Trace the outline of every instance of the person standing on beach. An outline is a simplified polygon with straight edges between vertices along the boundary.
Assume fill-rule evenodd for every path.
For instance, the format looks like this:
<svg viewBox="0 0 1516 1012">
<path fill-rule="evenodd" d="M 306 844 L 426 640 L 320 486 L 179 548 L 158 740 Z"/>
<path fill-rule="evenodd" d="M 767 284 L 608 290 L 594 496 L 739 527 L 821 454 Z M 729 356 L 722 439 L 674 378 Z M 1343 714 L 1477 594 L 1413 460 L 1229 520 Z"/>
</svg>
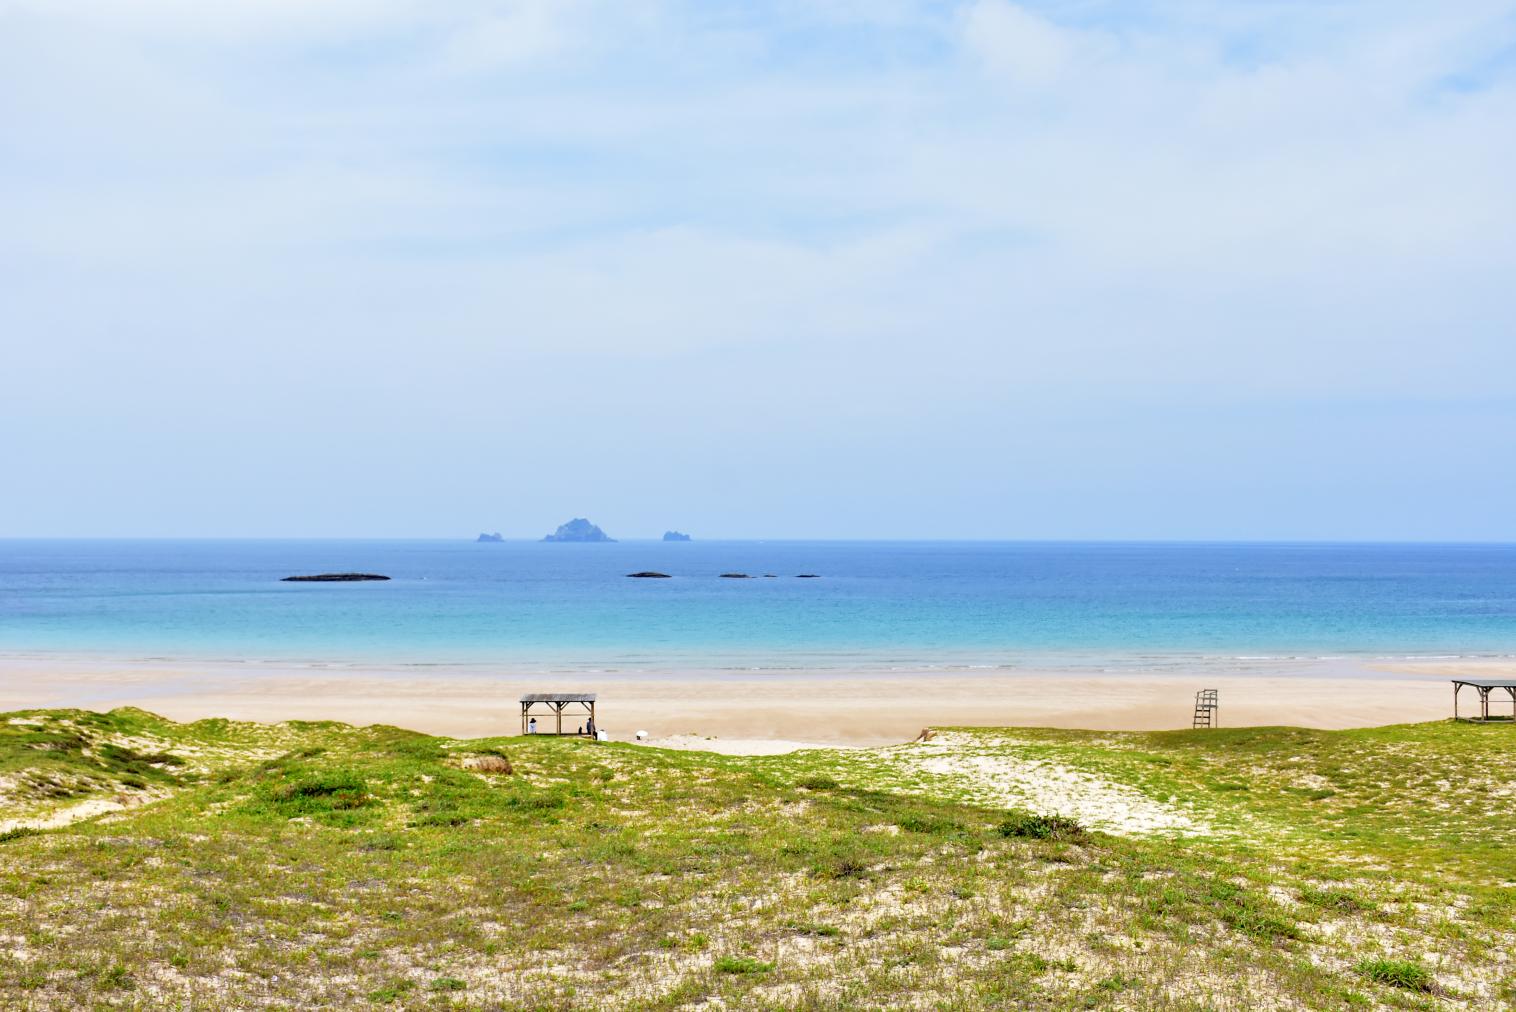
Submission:
<svg viewBox="0 0 1516 1012">
<path fill-rule="evenodd" d="M 529 719 L 527 727 L 527 734 L 536 734 L 536 721 L 535 716 Z"/>
</svg>

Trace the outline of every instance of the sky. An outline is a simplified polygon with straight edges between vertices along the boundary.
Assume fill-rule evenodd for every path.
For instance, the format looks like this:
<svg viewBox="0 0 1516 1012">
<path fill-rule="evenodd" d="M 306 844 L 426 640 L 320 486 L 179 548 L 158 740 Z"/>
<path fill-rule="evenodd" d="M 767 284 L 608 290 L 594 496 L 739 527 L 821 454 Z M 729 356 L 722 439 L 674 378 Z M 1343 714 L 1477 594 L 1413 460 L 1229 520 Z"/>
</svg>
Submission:
<svg viewBox="0 0 1516 1012">
<path fill-rule="evenodd" d="M 0 0 L 0 536 L 539 536 L 580 515 L 627 539 L 679 528 L 700 537 L 1516 540 L 1516 2 L 1393 0 L 810 0 L 138 0 Z"/>
</svg>

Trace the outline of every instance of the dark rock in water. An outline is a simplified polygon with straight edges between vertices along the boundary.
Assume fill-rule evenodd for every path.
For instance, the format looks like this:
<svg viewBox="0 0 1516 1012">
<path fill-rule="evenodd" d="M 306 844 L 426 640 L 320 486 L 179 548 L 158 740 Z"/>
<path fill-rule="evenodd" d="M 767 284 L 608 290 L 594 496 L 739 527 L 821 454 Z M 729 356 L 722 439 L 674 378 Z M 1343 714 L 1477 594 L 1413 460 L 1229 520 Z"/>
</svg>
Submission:
<svg viewBox="0 0 1516 1012">
<path fill-rule="evenodd" d="M 280 582 L 351 582 L 374 581 L 387 581 L 391 579 L 389 576 L 369 573 L 325 573 L 327 574 L 303 575 L 296 575 L 283 578 Z"/>
<path fill-rule="evenodd" d="M 627 574 L 631 578 L 670 578 L 669 574 L 653 571 L 641 571 Z"/>
<path fill-rule="evenodd" d="M 748 573 L 729 572 L 720 574 L 721 578 L 734 579 L 751 579 Z"/>
<path fill-rule="evenodd" d="M 765 578 L 776 578 L 776 574 L 766 573 L 762 575 Z"/>
<path fill-rule="evenodd" d="M 575 518 L 557 528 L 556 532 L 543 538 L 543 542 L 576 542 L 581 543 L 604 542 L 615 542 L 597 526 L 583 518 Z"/>
<path fill-rule="evenodd" d="M 665 532 L 662 537 L 662 541 L 667 542 L 688 542 L 692 540 L 691 536 L 687 534 L 677 531 L 671 530 Z"/>
<path fill-rule="evenodd" d="M 797 578 L 806 579 L 810 579 L 819 578 L 819 574 L 807 573 L 803 573 L 801 574 L 797 574 Z"/>
<path fill-rule="evenodd" d="M 505 540 L 499 532 L 491 533 L 481 533 L 476 540 L 477 543 L 501 543 Z"/>
</svg>

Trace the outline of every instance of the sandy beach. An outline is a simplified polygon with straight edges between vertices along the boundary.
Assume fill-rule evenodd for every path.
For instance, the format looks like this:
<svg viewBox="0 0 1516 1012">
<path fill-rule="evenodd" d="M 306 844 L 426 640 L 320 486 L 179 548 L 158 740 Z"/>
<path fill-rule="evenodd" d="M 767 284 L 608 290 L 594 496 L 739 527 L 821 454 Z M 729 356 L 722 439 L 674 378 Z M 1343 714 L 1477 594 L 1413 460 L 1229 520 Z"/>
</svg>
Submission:
<svg viewBox="0 0 1516 1012">
<path fill-rule="evenodd" d="M 124 662 L 40 657 L 0 659 L 0 709 L 137 706 L 182 721 L 214 716 L 269 722 L 296 719 L 390 724 L 438 734 L 481 736 L 519 732 L 519 696 L 526 691 L 597 691 L 601 726 L 622 741 L 641 730 L 670 744 L 752 751 L 762 743 L 872 745 L 910 740 L 925 726 L 1043 726 L 1113 730 L 1140 730 L 1188 727 L 1193 693 L 1200 688 L 1219 689 L 1222 726 L 1285 725 L 1336 728 L 1441 719 L 1452 714 L 1448 678 L 1456 674 L 1493 675 L 1516 669 L 1510 661 L 1317 663 L 1264 665 L 1226 673 L 1073 673 L 1065 671 L 879 672 L 824 671 L 758 675 L 726 673 L 508 674 L 492 677 L 443 669 L 420 674 L 415 669 L 153 661 Z"/>
</svg>

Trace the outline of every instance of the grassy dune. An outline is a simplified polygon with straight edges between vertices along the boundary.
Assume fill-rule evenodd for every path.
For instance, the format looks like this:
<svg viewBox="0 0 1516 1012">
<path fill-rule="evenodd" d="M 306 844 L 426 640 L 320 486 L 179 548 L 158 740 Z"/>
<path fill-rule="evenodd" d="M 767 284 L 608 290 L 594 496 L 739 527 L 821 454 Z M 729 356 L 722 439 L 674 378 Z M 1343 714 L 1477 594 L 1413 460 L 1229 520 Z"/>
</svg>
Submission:
<svg viewBox="0 0 1516 1012">
<path fill-rule="evenodd" d="M 140 712 L 30 711 L 0 716 L 0 1007 L 679 1008 L 1371 1008 L 1516 1007 L 1516 728 L 1441 723 L 1332 733 L 1283 728 L 1136 735 L 1016 729 L 942 731 L 931 742 L 891 748 L 747 758 L 543 738 L 455 741 L 390 728 L 316 724 L 174 723 Z"/>
</svg>

